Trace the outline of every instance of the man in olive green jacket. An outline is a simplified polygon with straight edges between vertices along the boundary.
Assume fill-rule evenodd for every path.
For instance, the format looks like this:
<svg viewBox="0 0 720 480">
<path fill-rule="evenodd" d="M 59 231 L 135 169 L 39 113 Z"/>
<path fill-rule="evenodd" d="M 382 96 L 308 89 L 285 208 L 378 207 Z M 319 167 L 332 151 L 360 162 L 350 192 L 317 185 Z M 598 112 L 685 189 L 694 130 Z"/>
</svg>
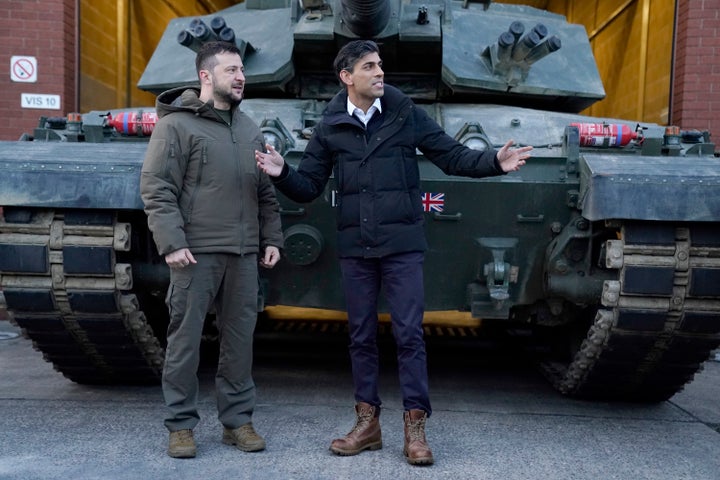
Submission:
<svg viewBox="0 0 720 480">
<path fill-rule="evenodd" d="M 162 380 L 163 392 L 169 413 L 164 422 L 170 433 L 168 455 L 178 458 L 194 457 L 197 453 L 192 431 L 200 419 L 197 408 L 199 351 L 204 320 L 207 312 L 214 305 L 220 337 L 220 350 L 216 381 L 218 417 L 224 427 L 222 441 L 244 451 L 257 451 L 265 448 L 265 440 L 255 432 L 251 420 L 255 404 L 255 386 L 251 375 L 253 335 L 257 316 L 258 264 L 271 269 L 278 261 L 283 242 L 278 204 L 273 186 L 267 176 L 256 168 L 254 152 L 265 144 L 261 131 L 239 108 L 244 86 L 243 66 L 239 50 L 232 44 L 211 42 L 198 51 L 196 62 L 201 88 L 178 88 L 162 93 L 155 102 L 159 119 L 151 137 L 141 173 L 141 194 L 157 248 L 170 268 L 170 287 L 166 298 L 170 319 L 167 335 L 168 342 Z"/>
</svg>

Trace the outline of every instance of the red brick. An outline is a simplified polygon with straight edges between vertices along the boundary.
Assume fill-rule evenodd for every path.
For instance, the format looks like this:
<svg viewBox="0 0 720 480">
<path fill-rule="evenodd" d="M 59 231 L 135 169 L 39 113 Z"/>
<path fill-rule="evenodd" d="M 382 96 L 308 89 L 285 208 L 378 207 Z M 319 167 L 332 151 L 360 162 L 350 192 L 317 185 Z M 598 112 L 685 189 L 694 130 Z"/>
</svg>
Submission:
<svg viewBox="0 0 720 480">
<path fill-rule="evenodd" d="M 31 132 L 37 124 L 40 115 L 64 116 L 64 111 L 48 110 L 22 109 L 20 99 L 21 93 L 49 93 L 61 95 L 64 108 L 74 102 L 76 70 L 74 52 L 74 26 L 75 0 L 3 0 L 0 6 L 0 28 L 6 32 L 0 45 L 0 61 L 8 65 L 11 55 L 27 55 L 36 57 L 38 62 L 38 81 L 34 83 L 11 82 L 8 74 L 4 77 L 0 76 L 0 88 L 3 92 L 0 110 L 6 113 L 3 117 L 13 119 L 10 123 L 0 123 L 0 140 L 16 140 L 23 132 Z"/>
<path fill-rule="evenodd" d="M 686 71 L 688 74 L 707 75 L 712 73 L 713 67 L 712 61 L 714 60 L 714 57 L 707 57 L 702 59 L 697 63 L 690 65 L 686 66 Z"/>
</svg>

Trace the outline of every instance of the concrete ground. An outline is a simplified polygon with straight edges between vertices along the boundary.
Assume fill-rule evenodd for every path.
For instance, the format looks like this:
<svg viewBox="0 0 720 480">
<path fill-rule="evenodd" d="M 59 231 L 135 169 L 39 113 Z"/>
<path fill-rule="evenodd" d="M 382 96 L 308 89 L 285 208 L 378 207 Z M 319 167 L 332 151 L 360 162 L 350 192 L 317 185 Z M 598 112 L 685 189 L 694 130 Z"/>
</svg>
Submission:
<svg viewBox="0 0 720 480">
<path fill-rule="evenodd" d="M 434 411 L 426 429 L 437 462 L 432 467 L 411 467 L 402 457 L 402 410 L 393 360 L 385 358 L 381 376 L 383 449 L 350 457 L 336 457 L 327 450 L 331 438 L 345 434 L 353 424 L 351 381 L 344 339 L 259 337 L 256 343 L 255 381 L 258 386 L 258 406 L 253 419 L 257 429 L 267 439 L 268 449 L 258 453 L 244 453 L 220 443 L 221 428 L 216 419 L 211 367 L 203 368 L 200 407 L 202 418 L 195 432 L 199 450 L 196 459 L 180 460 L 166 456 L 167 433 L 162 424 L 164 411 L 160 387 L 93 387 L 74 384 L 56 373 L 7 320 L 0 322 L 0 480 L 89 479 L 299 479 L 529 479 L 720 480 L 720 363 L 710 362 L 688 387 L 669 401 L 651 405 L 576 401 L 557 394 L 533 367 L 498 350 L 429 343 L 431 389 Z"/>
</svg>

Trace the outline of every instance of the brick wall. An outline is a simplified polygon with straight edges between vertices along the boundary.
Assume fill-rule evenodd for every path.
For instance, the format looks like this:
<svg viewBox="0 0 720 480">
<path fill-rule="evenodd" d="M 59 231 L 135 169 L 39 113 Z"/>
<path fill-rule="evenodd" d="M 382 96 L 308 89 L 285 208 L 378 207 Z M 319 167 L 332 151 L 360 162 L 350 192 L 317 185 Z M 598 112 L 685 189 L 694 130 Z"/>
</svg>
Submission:
<svg viewBox="0 0 720 480">
<path fill-rule="evenodd" d="M 31 133 L 40 116 L 64 116 L 75 109 L 76 100 L 75 81 L 76 76 L 75 53 L 75 0 L 3 0 L 0 4 L 0 31 L 4 32 L 0 45 L 0 63 L 4 68 L 4 74 L 0 76 L 0 113 L 0 140 L 16 140 L 25 132 Z M 37 83 L 12 82 L 10 74 L 12 56 L 28 56 L 37 58 Z M 22 108 L 21 94 L 43 94 L 60 95 L 61 110 L 47 109 Z"/>
<path fill-rule="evenodd" d="M 670 122 L 685 129 L 709 130 L 713 135 L 712 140 L 720 147 L 720 80 L 720 0 L 682 0 L 679 4 L 675 51 L 675 71 L 673 85 L 672 109 Z"/>
</svg>

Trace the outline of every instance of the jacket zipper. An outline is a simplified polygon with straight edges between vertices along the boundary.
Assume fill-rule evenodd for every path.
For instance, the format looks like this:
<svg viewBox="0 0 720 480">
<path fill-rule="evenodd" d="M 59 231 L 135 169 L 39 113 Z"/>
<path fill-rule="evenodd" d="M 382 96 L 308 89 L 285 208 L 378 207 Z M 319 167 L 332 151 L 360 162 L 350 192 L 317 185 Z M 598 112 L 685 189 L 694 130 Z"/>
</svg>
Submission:
<svg viewBox="0 0 720 480">
<path fill-rule="evenodd" d="M 207 162 L 207 147 L 205 143 L 203 143 L 201 154 L 201 161 L 198 170 L 196 185 L 193 191 L 188 207 L 188 215 L 186 220 L 188 224 L 192 223 L 191 218 L 195 200 L 199 189 L 201 184 L 203 169 L 204 166 Z"/>
</svg>

